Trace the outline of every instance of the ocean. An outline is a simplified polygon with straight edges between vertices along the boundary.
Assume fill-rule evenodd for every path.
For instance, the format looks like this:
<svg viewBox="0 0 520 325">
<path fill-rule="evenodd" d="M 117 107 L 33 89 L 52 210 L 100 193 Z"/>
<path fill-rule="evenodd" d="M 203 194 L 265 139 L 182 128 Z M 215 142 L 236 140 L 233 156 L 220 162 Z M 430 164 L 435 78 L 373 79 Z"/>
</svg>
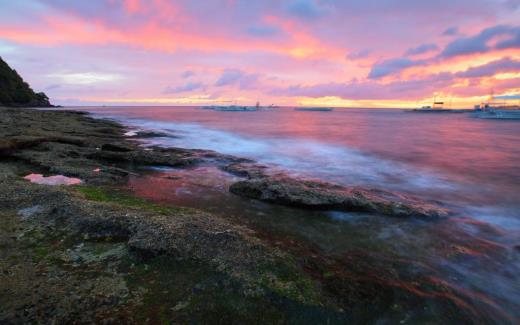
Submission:
<svg viewBox="0 0 520 325">
<path fill-rule="evenodd" d="M 415 282 L 421 284 L 409 293 L 428 300 L 433 320 L 441 286 L 454 293 L 443 298 L 463 308 L 477 320 L 481 318 L 490 322 L 513 323 L 520 318 L 520 123 L 516 121 L 480 120 L 468 114 L 423 114 L 391 109 L 337 109 L 331 112 L 296 111 L 288 108 L 249 112 L 221 112 L 191 107 L 81 107 L 99 117 L 112 119 L 127 125 L 130 129 L 159 131 L 169 136 L 146 139 L 143 144 L 208 150 L 253 159 L 272 168 L 299 177 L 322 180 L 348 186 L 361 186 L 392 190 L 417 196 L 429 201 L 441 203 L 456 213 L 446 220 L 432 221 L 396 219 L 365 214 L 330 211 L 309 211 L 275 206 L 236 197 L 227 192 L 227 187 L 237 178 L 214 168 L 202 165 L 189 170 L 178 170 L 157 166 L 145 177 L 131 180 L 130 187 L 138 195 L 162 202 L 199 208 L 244 222 L 256 229 L 274 233 L 310 243 L 325 255 L 341 258 L 355 251 L 366 255 L 366 260 L 377 260 L 370 265 L 376 269 L 396 271 L 398 280 L 384 285 L 402 289 Z M 422 309 L 413 313 L 428 313 Z"/>
</svg>

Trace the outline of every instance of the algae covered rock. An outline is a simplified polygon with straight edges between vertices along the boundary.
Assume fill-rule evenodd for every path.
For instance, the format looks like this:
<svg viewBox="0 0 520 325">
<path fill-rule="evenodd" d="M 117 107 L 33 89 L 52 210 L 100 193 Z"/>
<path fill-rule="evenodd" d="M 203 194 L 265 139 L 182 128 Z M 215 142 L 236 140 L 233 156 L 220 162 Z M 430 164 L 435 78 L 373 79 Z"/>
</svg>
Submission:
<svg viewBox="0 0 520 325">
<path fill-rule="evenodd" d="M 270 177 L 254 178 L 238 182 L 230 186 L 230 191 L 235 194 L 267 202 L 299 207 L 347 211 L 362 211 L 398 217 L 408 217 L 439 218 L 448 216 L 448 210 L 406 195 L 382 190 L 357 187 L 345 187 L 329 183 L 296 179 L 279 175 Z"/>
</svg>

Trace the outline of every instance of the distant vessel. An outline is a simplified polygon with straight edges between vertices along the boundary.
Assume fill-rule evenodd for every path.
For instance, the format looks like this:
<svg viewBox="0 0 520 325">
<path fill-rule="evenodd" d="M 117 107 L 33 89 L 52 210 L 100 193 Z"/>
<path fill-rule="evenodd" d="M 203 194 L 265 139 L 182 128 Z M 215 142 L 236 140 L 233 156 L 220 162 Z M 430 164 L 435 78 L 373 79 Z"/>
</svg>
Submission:
<svg viewBox="0 0 520 325">
<path fill-rule="evenodd" d="M 463 110 L 459 110 L 444 108 L 445 102 L 436 100 L 436 97 L 434 97 L 434 101 L 432 106 L 424 106 L 418 109 L 407 109 L 404 111 L 410 112 L 431 113 L 462 113 L 465 111 Z"/>
<path fill-rule="evenodd" d="M 238 105 L 232 104 L 234 105 L 224 106 L 213 105 L 209 106 L 201 106 L 200 108 L 202 109 L 218 111 L 239 112 L 253 111 L 264 110 L 275 107 L 276 106 L 272 105 L 268 107 L 262 107 L 259 101 L 257 101 L 255 105 L 256 106 L 250 106 Z"/>
<path fill-rule="evenodd" d="M 488 109 L 476 113 L 475 117 L 482 119 L 491 119 L 512 120 L 520 120 L 520 109 Z"/>
<path fill-rule="evenodd" d="M 294 109 L 297 111 L 319 111 L 321 112 L 332 111 L 335 109 L 328 107 L 299 107 Z"/>
<path fill-rule="evenodd" d="M 475 117 L 483 119 L 493 119 L 516 120 L 520 120 L 520 105 L 516 104 L 509 104 L 505 101 L 501 102 L 496 101 L 492 91 L 488 101 L 479 105 L 475 105 Z"/>
<path fill-rule="evenodd" d="M 232 105 L 230 106 L 217 106 L 213 108 L 216 111 L 255 111 L 259 110 L 259 107 L 255 106 L 254 107 L 248 106 L 242 106 Z"/>
</svg>

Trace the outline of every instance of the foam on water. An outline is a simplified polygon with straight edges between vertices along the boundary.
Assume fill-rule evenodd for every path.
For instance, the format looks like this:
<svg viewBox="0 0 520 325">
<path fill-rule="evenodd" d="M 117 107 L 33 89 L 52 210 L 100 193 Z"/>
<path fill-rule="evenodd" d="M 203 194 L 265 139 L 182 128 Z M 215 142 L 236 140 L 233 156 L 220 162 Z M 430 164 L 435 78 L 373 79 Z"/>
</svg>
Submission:
<svg viewBox="0 0 520 325">
<path fill-rule="evenodd" d="M 138 118 L 130 118 L 123 115 L 104 115 L 97 115 L 102 118 L 111 118 L 129 126 L 134 132 L 143 131 L 153 131 L 171 135 L 171 137 L 160 137 L 141 140 L 146 145 L 212 150 L 222 153 L 249 158 L 282 170 L 294 176 L 319 179 L 347 186 L 357 185 L 390 189 L 413 194 L 428 200 L 440 200 L 458 209 L 461 214 L 473 215 L 482 220 L 506 229 L 512 226 L 517 230 L 518 220 L 517 215 L 511 215 L 510 211 L 505 211 L 503 207 L 491 205 L 479 210 L 473 207 L 473 201 L 487 191 L 494 192 L 481 183 L 476 184 L 455 175 L 444 175 L 425 167 L 414 166 L 345 146 L 306 138 L 283 137 L 266 134 L 259 136 L 247 135 L 215 128 L 198 123 L 190 123 L 174 121 L 161 121 Z"/>
<path fill-rule="evenodd" d="M 214 150 L 221 153 L 251 158 L 261 163 L 272 165 L 281 168 L 294 175 L 321 179 L 345 185 L 375 185 L 403 190 L 420 189 L 455 190 L 457 185 L 428 170 L 418 170 L 402 163 L 391 161 L 349 148 L 317 141 L 289 138 L 249 137 L 226 131 L 209 128 L 200 124 L 186 123 L 161 122 L 136 119 L 124 119 L 123 123 L 149 131 L 160 131 L 173 136 L 169 138 L 155 138 L 147 140 L 149 144 L 174 147 Z"/>
</svg>

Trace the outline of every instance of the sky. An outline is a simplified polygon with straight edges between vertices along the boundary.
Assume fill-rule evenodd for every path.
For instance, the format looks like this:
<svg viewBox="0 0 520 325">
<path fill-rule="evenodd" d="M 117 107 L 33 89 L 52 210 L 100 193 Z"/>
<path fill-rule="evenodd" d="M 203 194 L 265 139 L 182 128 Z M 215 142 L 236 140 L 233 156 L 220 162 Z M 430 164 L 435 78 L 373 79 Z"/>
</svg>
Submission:
<svg viewBox="0 0 520 325">
<path fill-rule="evenodd" d="M 36 91 L 44 91 L 56 105 L 165 105 L 254 104 L 259 100 L 261 104 L 354 107 L 415 107 L 430 104 L 435 98 L 455 107 L 470 107 L 483 101 L 492 93 L 516 101 L 520 100 L 520 0 L 245 0 L 0 0 L 0 56 L 21 74 Z"/>
</svg>

